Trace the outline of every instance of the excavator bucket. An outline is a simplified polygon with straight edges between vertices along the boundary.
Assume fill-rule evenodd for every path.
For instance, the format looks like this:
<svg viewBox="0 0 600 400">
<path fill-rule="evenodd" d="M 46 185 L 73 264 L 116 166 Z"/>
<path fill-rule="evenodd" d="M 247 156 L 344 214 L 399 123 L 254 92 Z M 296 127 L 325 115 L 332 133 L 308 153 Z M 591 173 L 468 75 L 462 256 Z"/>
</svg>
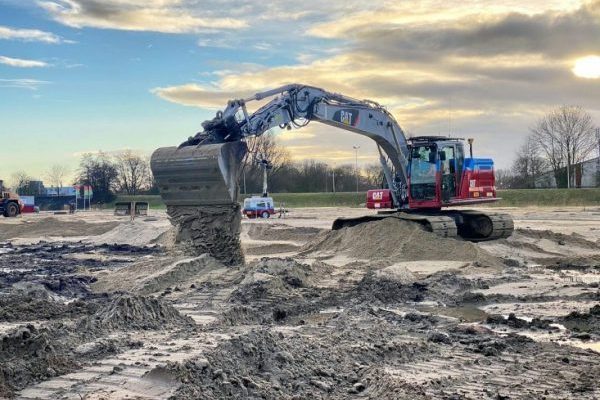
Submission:
<svg viewBox="0 0 600 400">
<path fill-rule="evenodd" d="M 238 181 L 242 165 L 242 161 L 247 149 L 246 144 L 240 141 L 192 146 L 158 148 L 151 157 L 151 168 L 164 202 L 168 206 L 196 206 L 229 204 L 237 202 L 238 191 Z"/>
</svg>

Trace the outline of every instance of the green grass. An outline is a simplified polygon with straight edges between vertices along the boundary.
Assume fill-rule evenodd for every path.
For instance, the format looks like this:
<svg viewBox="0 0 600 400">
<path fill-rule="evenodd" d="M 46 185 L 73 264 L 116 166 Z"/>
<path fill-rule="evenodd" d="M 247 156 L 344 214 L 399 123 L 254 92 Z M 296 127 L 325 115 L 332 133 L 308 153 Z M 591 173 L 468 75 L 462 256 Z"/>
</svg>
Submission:
<svg viewBox="0 0 600 400">
<path fill-rule="evenodd" d="M 497 195 L 503 199 L 490 205 L 502 207 L 547 206 L 600 206 L 600 188 L 592 189 L 519 189 L 499 190 Z M 271 194 L 278 208 L 282 202 L 288 208 L 301 207 L 361 207 L 365 203 L 366 197 L 365 192 L 345 192 L 343 193 L 281 193 Z M 147 196 L 118 196 L 116 201 L 147 201 L 151 209 L 163 209 L 164 205 L 159 195 L 149 195 Z M 115 203 L 107 204 L 107 208 L 113 208 Z M 246 197 L 241 194 L 241 198 Z"/>
<path fill-rule="evenodd" d="M 591 188 L 587 189 L 511 189 L 498 191 L 498 196 L 503 199 L 494 204 L 497 206 L 504 207 L 539 206 L 600 206 L 600 188 Z"/>
<path fill-rule="evenodd" d="M 359 207 L 366 202 L 366 192 L 343 192 L 339 193 L 286 193 L 272 194 L 273 199 L 278 206 L 282 203 L 287 207 Z"/>
</svg>

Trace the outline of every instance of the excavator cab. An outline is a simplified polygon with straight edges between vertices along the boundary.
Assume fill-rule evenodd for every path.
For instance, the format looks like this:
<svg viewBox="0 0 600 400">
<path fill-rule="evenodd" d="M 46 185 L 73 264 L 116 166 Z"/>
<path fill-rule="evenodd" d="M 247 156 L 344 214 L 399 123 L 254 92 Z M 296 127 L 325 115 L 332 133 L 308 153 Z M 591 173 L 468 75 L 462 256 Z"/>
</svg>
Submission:
<svg viewBox="0 0 600 400">
<path fill-rule="evenodd" d="M 437 209 L 448 206 L 479 203 L 496 201 L 495 182 L 493 170 L 493 160 L 486 159 L 465 158 L 463 139 L 434 136 L 422 136 L 409 139 L 410 154 L 408 171 L 409 179 L 409 209 Z"/>
</svg>

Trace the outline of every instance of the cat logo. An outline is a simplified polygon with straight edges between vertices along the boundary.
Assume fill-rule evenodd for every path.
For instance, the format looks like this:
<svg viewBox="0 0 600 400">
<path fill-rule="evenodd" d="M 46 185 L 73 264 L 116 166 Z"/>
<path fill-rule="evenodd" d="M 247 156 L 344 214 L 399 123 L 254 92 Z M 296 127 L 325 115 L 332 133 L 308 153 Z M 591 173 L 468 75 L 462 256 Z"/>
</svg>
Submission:
<svg viewBox="0 0 600 400">
<path fill-rule="evenodd" d="M 382 200 L 383 198 L 383 192 L 379 191 L 375 192 L 373 192 L 372 195 L 373 200 Z"/>
<path fill-rule="evenodd" d="M 349 109 L 344 110 L 339 110 L 334 113 L 333 120 L 349 126 L 357 126 L 359 122 L 359 114 L 357 110 Z"/>
<path fill-rule="evenodd" d="M 342 110 L 340 112 L 340 122 L 341 122 L 347 125 L 351 125 L 352 123 L 352 114 L 346 111 Z"/>
</svg>

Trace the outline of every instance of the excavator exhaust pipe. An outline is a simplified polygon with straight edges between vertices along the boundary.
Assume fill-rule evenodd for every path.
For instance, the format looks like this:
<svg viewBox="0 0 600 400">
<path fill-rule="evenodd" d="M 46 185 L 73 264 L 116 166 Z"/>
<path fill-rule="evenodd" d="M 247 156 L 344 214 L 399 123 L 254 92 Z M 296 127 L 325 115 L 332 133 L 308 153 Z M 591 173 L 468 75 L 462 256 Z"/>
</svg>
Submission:
<svg viewBox="0 0 600 400">
<path fill-rule="evenodd" d="M 168 206 L 197 206 L 230 204 L 237 203 L 239 190 L 238 183 L 239 177 L 242 167 L 242 161 L 247 151 L 246 142 L 238 141 L 230 142 L 192 146 L 158 148 L 151 157 L 151 168 L 164 202 Z"/>
</svg>

